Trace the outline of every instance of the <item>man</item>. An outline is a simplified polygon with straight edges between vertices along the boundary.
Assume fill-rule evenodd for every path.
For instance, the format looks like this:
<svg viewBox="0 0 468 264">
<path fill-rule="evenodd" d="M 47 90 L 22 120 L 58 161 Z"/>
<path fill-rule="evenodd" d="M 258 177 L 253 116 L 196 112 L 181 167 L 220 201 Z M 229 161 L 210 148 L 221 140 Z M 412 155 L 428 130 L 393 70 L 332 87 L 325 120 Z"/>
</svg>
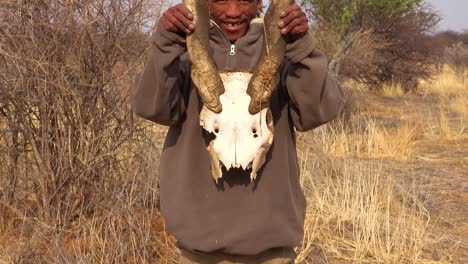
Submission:
<svg viewBox="0 0 468 264">
<path fill-rule="evenodd" d="M 281 15 L 281 20 L 278 25 L 287 40 L 285 60 L 281 67 L 280 82 L 271 97 L 270 104 L 274 122 L 275 137 L 264 165 L 254 182 L 250 181 L 249 173 L 242 170 L 223 171 L 224 175 L 217 184 L 211 179 L 209 154 L 206 149 L 209 136 L 199 125 L 199 115 L 202 104 L 190 78 L 190 63 L 185 44 L 185 36 L 196 30 L 192 15 L 182 3 L 168 9 L 160 20 L 154 37 L 151 54 L 143 72 L 136 80 L 133 107 L 140 116 L 160 124 L 170 126 L 160 161 L 160 188 L 161 210 L 168 229 L 175 237 L 181 250 L 181 263 L 294 263 L 294 248 L 302 241 L 306 202 L 300 184 L 296 151 L 295 130 L 304 131 L 310 130 L 335 118 L 343 104 L 342 93 L 335 80 L 328 75 L 326 58 L 314 46 L 313 40 L 308 31 L 308 19 L 297 4 L 290 5 Z M 263 39 L 262 19 L 257 15 L 262 5 L 261 0 L 206 0 L 211 15 L 212 25 L 209 32 L 211 53 L 218 69 L 237 69 L 252 70 L 259 58 Z"/>
</svg>

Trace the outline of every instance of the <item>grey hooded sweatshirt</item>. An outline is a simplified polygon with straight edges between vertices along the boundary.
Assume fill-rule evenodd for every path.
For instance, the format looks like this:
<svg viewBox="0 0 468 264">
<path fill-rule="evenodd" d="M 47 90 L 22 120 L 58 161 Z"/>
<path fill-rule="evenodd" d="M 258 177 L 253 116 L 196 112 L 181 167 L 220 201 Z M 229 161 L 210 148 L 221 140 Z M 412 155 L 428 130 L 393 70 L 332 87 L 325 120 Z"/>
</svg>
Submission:
<svg viewBox="0 0 468 264">
<path fill-rule="evenodd" d="M 207 150 L 209 135 L 199 126 L 199 115 L 202 105 L 197 91 L 190 79 L 190 64 L 184 38 L 167 30 L 159 23 L 152 42 L 152 50 L 142 74 L 136 78 L 132 103 L 134 111 L 142 117 L 162 125 L 170 126 L 161 156 L 159 177 L 161 210 L 168 230 L 177 240 L 180 247 L 195 252 L 216 252 L 245 255 L 253 255 L 271 248 L 298 246 L 302 240 L 306 206 L 306 201 L 300 184 L 295 132 L 310 130 L 335 118 L 342 108 L 344 98 L 337 82 L 327 74 L 327 59 L 315 48 L 312 36 L 308 34 L 292 43 L 287 43 L 285 59 L 281 67 L 281 80 L 272 95 L 270 105 L 274 122 L 274 141 L 267 155 L 267 159 L 254 182 L 250 182 L 249 171 L 235 170 L 223 171 L 223 176 L 216 185 L 210 173 L 210 158 Z M 210 51 L 219 70 L 253 70 L 259 58 L 263 39 L 262 18 L 255 18 L 251 23 L 248 32 L 234 43 L 230 43 L 218 26 L 213 25 L 210 30 Z"/>
</svg>

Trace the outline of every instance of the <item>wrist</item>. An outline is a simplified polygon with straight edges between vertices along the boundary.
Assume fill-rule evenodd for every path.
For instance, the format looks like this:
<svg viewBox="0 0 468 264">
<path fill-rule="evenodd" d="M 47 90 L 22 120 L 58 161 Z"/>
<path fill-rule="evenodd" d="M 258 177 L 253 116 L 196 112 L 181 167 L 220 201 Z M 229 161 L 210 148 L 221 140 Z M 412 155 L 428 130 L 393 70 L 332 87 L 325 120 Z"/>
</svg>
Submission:
<svg viewBox="0 0 468 264">
<path fill-rule="evenodd" d="M 309 32 L 307 32 L 294 39 L 286 39 L 286 47 L 285 56 L 290 62 L 295 63 L 300 61 L 309 55 L 315 48 L 315 40 Z"/>
</svg>

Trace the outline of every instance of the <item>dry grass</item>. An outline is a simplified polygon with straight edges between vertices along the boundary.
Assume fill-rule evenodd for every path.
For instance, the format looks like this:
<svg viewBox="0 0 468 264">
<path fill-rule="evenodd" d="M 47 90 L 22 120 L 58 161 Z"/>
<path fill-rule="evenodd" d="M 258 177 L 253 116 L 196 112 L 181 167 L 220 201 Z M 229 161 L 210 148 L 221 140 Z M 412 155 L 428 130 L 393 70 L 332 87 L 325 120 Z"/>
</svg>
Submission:
<svg viewBox="0 0 468 264">
<path fill-rule="evenodd" d="M 468 93 L 468 69 L 461 71 L 462 73 L 458 74 L 449 66 L 445 65 L 442 69 L 438 75 L 434 76 L 433 80 L 425 81 L 422 82 L 423 87 L 426 95 L 432 94 L 436 94 L 442 97 L 446 97 L 456 95 L 456 96 L 462 94 L 462 96 L 466 96 L 466 93 Z"/>
<path fill-rule="evenodd" d="M 162 10 L 149 1 L 130 0 L 128 6 L 118 5 L 118 1 L 69 1 L 50 8 L 42 2 L 24 3 L 10 1 L 1 12 L 0 20 L 10 31 L 0 31 L 0 163 L 0 263 L 177 263 L 178 254 L 173 239 L 166 231 L 158 210 L 157 169 L 165 128 L 145 123 L 131 115 L 127 102 L 133 77 L 146 56 L 138 48 L 147 36 L 131 34 L 154 19 L 154 15 Z M 312 263 L 453 263 L 463 243 L 449 237 L 456 231 L 463 234 L 463 225 L 456 219 L 465 219 L 462 210 L 443 204 L 444 211 L 451 211 L 456 217 L 443 216 L 434 217 L 431 204 L 438 200 L 428 190 L 432 188 L 438 192 L 447 185 L 443 195 L 449 195 L 457 182 L 443 182 L 432 179 L 422 186 L 419 172 L 401 174 L 402 167 L 410 167 L 421 160 L 430 160 L 426 154 L 441 146 L 445 157 L 433 163 L 423 163 L 432 171 L 448 166 L 455 180 L 464 168 L 450 150 L 466 146 L 467 85 L 447 69 L 431 83 L 424 83 L 424 95 L 409 96 L 400 92 L 398 83 L 383 89 L 383 95 L 377 96 L 358 90 L 358 110 L 351 120 L 335 123 L 317 131 L 299 135 L 302 182 L 308 201 L 306 232 L 297 260 Z M 447 219 L 454 231 L 439 228 L 440 219 Z M 445 231 L 448 237 L 437 235 Z M 464 191 L 456 190 L 465 198 Z"/>
<path fill-rule="evenodd" d="M 403 86 L 402 87 L 401 83 L 396 82 L 392 82 L 388 84 L 384 84 L 380 92 L 383 96 L 391 96 L 395 97 L 399 96 L 403 96 L 405 93 Z"/>
<path fill-rule="evenodd" d="M 322 128 L 319 132 L 314 134 L 314 137 L 321 142 L 322 148 L 327 154 L 331 154 L 337 157 L 354 156 L 380 158 L 408 159 L 412 157 L 414 150 L 414 146 L 420 130 L 419 126 L 413 122 L 407 122 L 394 128 L 387 128 L 377 122 L 369 117 L 364 116 L 347 127 L 341 123 L 337 123 L 333 125 Z"/>
<path fill-rule="evenodd" d="M 433 147 L 434 143 L 446 144 L 446 152 L 453 148 L 448 144 L 462 144 L 467 139 L 466 124 L 466 98 L 468 87 L 455 80 L 453 71 L 445 71 L 430 83 L 426 83 L 424 95 L 405 95 L 399 84 L 392 84 L 381 90 L 377 97 L 356 88 L 365 103 L 351 123 L 336 122 L 313 132 L 300 135 L 302 183 L 308 199 L 308 207 L 305 236 L 302 247 L 298 249 L 300 262 L 313 263 L 445 263 L 463 262 L 464 246 L 462 241 L 448 235 L 440 235 L 439 216 L 432 218 L 428 205 L 433 206 L 434 201 L 440 198 L 426 190 L 436 186 L 443 187 L 437 178 L 428 179 L 429 185 L 422 187 L 423 178 L 416 173 L 412 173 L 412 164 L 424 154 L 419 150 Z M 402 168 L 396 166 L 406 166 L 408 173 L 401 174 Z M 452 221 L 451 225 L 460 227 L 464 224 Z M 435 162 L 433 170 L 443 165 Z M 464 203 L 459 199 L 450 203 Z M 451 85 L 445 90 L 440 85 Z M 451 156 L 444 159 L 451 160 Z"/>
<path fill-rule="evenodd" d="M 429 139 L 436 140 L 441 140 L 448 139 L 450 140 L 467 138 L 467 122 L 465 114 L 458 115 L 454 116 L 450 114 L 450 112 L 445 105 L 442 104 L 439 108 L 439 111 L 435 113 L 433 117 L 430 119 L 426 117 L 420 122 L 424 123 L 424 136 Z M 463 101 L 459 103 L 464 104 L 468 101 Z M 464 107 L 462 106 L 456 105 L 459 107 Z"/>
<path fill-rule="evenodd" d="M 461 76 L 456 74 L 450 67 L 445 66 L 442 71 L 432 82 L 428 82 L 424 84 L 424 96 L 434 96 L 438 98 L 438 104 L 434 106 L 421 116 L 421 120 L 425 125 L 424 133 L 426 137 L 434 140 L 449 139 L 458 139 L 467 137 L 467 131 L 468 95 L 468 83 L 466 82 L 468 75 L 467 69 Z"/>
<path fill-rule="evenodd" d="M 303 136 L 301 156 L 302 184 L 308 199 L 308 210 L 306 224 L 306 235 L 298 259 L 299 263 L 322 263 L 309 252 L 318 248 L 324 253 L 321 261 L 346 261 L 350 263 L 425 263 L 432 258 L 425 253 L 436 243 L 430 239 L 429 213 L 418 199 L 416 186 L 399 186 L 393 183 L 393 175 L 383 173 L 380 169 L 382 157 L 393 158 L 409 157 L 398 153 L 408 153 L 408 143 L 414 141 L 405 137 L 399 141 L 397 135 L 388 136 L 392 142 L 374 140 L 383 136 L 375 131 L 386 132 L 382 126 L 377 130 L 373 121 L 365 123 L 371 127 L 364 130 L 363 134 L 349 131 L 339 126 L 330 126 L 319 135 L 312 133 Z M 359 157 L 363 155 L 371 158 L 380 157 L 378 162 L 366 162 L 360 159 L 343 159 L 343 157 Z M 445 259 L 437 263 L 446 263 Z"/>
<path fill-rule="evenodd" d="M 303 185 L 306 191 L 309 203 L 306 225 L 306 234 L 302 250 L 298 262 L 316 263 L 309 254 L 309 250 L 315 247 L 321 248 L 325 253 L 326 258 L 332 263 L 339 260 L 352 263 L 449 263 L 449 255 L 435 261 L 430 253 L 433 249 L 437 242 L 430 237 L 430 217 L 422 202 L 418 201 L 417 194 L 417 189 L 414 185 L 402 187 L 394 184 L 388 175 L 383 175 L 379 168 L 362 162 L 340 163 L 318 157 L 312 157 L 312 168 L 308 168 L 303 176 Z"/>
</svg>

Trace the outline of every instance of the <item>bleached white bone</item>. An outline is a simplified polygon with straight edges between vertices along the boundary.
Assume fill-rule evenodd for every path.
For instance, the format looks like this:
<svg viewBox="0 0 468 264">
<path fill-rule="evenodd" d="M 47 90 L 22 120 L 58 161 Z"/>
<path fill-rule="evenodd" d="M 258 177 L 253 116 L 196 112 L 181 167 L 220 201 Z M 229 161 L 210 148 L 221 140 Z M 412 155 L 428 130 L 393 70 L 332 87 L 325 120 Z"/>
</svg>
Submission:
<svg viewBox="0 0 468 264">
<path fill-rule="evenodd" d="M 200 125 L 207 131 L 211 133 L 215 136 L 207 148 L 210 154 L 212 175 L 216 182 L 222 175 L 221 165 L 224 165 L 227 170 L 234 168 L 248 169 L 253 168 L 250 176 L 251 180 L 255 179 L 258 171 L 265 162 L 266 155 L 273 141 L 273 127 L 270 109 L 266 105 L 261 111 L 254 115 L 249 114 L 248 108 L 251 98 L 246 92 L 248 84 L 252 74 L 247 72 L 223 72 L 219 74 L 224 84 L 225 92 L 220 97 L 222 108 L 221 113 L 215 113 L 211 111 L 204 105 L 200 115 Z"/>
</svg>

